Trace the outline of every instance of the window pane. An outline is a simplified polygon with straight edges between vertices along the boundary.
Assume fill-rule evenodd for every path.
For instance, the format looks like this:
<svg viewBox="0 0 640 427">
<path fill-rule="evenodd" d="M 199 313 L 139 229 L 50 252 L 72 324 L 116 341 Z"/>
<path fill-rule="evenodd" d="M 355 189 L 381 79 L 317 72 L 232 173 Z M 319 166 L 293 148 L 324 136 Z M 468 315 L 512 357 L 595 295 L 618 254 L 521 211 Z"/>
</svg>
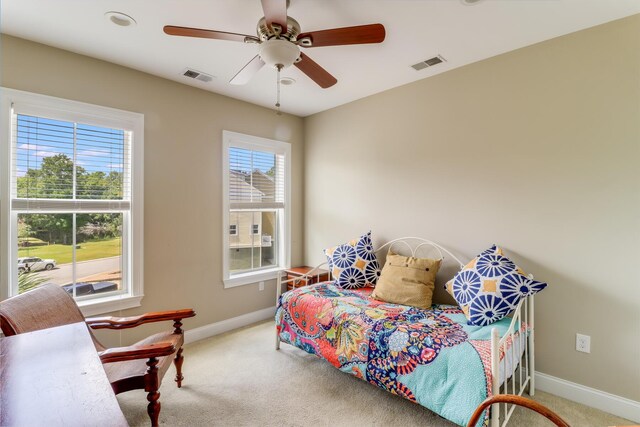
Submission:
<svg viewBox="0 0 640 427">
<path fill-rule="evenodd" d="M 76 221 L 77 230 L 76 239 L 77 243 L 76 254 L 76 296 L 82 296 L 91 295 L 100 296 L 106 292 L 123 290 L 122 269 L 122 235 L 123 213 L 93 213 L 91 214 L 76 214 Z"/>
<path fill-rule="evenodd" d="M 125 165 L 129 158 L 128 151 L 128 133 L 122 130 L 107 128 L 17 114 L 15 171 L 18 198 L 70 199 L 74 197 L 74 158 L 75 160 L 75 193 L 77 199 L 117 199 L 122 200 L 128 184 L 125 177 Z"/>
<path fill-rule="evenodd" d="M 18 292 L 22 293 L 34 287 L 44 283 L 53 283 L 59 285 L 64 285 L 72 282 L 73 278 L 72 264 L 73 220 L 73 214 L 19 214 L 17 227 L 18 239 Z"/>
<path fill-rule="evenodd" d="M 121 130 L 78 124 L 76 132 L 77 193 L 77 198 L 84 199 L 123 199 L 125 152 L 125 132 Z"/>
<path fill-rule="evenodd" d="M 276 155 L 272 153 L 249 150 L 233 147 L 229 148 L 229 167 L 230 171 L 229 184 L 229 202 L 271 202 L 276 201 L 276 160 Z"/>
<path fill-rule="evenodd" d="M 42 283 L 51 283 L 62 286 L 72 295 L 77 297 L 94 295 L 99 297 L 106 292 L 122 290 L 122 231 L 123 213 L 84 213 L 82 214 L 19 214 L 17 227 L 18 231 L 18 281 L 20 293 Z M 76 246 L 74 255 L 73 240 L 74 230 L 76 237 Z M 75 231 L 73 227 L 74 215 L 76 223 Z M 43 261 L 33 260 L 37 257 Z"/>
<path fill-rule="evenodd" d="M 230 211 L 230 226 L 236 225 L 237 234 L 229 236 L 229 256 L 230 264 L 229 269 L 231 274 L 257 269 L 272 267 L 278 265 L 276 242 L 275 242 L 277 218 L 276 211 Z"/>
<path fill-rule="evenodd" d="M 251 228 L 253 223 L 253 212 L 239 211 L 233 211 L 229 214 L 230 225 L 235 227 L 235 233 L 229 236 L 229 249 L 230 271 L 236 273 L 252 269 L 254 264 L 253 255 Z"/>
<path fill-rule="evenodd" d="M 272 267 L 278 265 L 276 244 L 277 222 L 277 215 L 276 211 L 265 211 L 260 213 L 260 224 L 259 228 L 260 232 L 259 236 L 261 266 L 265 267 Z"/>
<path fill-rule="evenodd" d="M 17 183 L 17 194 L 19 198 L 48 198 L 69 199 L 73 197 L 73 165 L 74 129 L 73 123 L 22 115 L 17 115 L 15 172 Z"/>
</svg>

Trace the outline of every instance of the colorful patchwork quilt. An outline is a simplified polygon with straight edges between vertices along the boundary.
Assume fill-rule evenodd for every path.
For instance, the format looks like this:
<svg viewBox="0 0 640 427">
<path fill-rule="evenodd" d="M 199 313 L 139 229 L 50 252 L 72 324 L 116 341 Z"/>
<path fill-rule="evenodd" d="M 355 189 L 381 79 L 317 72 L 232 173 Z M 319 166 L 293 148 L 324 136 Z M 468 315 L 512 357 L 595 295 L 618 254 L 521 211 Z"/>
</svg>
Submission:
<svg viewBox="0 0 640 427">
<path fill-rule="evenodd" d="M 459 308 L 448 305 L 435 305 L 428 310 L 378 301 L 370 297 L 373 288 L 346 290 L 327 282 L 294 290 L 281 295 L 276 314 L 276 326 L 281 340 L 326 360 L 339 369 L 395 394 L 417 403 L 457 424 L 465 426 L 476 407 L 491 394 L 490 344 L 492 328 L 497 327 L 501 336 L 507 331 L 511 318 L 506 318 L 486 327 L 468 325 L 466 317 Z M 488 424 L 488 413 L 478 425 Z M 523 324 L 519 334 L 525 333 Z"/>
</svg>

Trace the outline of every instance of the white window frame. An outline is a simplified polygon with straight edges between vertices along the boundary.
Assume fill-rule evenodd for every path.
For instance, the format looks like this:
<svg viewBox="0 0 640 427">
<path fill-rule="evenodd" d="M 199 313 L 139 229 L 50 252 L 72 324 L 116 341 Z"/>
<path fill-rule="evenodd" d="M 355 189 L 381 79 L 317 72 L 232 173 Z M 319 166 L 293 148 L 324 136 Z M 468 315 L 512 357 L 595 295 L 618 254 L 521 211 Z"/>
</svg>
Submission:
<svg viewBox="0 0 640 427">
<path fill-rule="evenodd" d="M 237 236 L 238 234 L 238 228 L 237 224 L 230 224 L 229 229 L 229 235 L 232 236 Z M 232 227 L 234 228 L 231 228 Z"/>
<path fill-rule="evenodd" d="M 0 301 L 17 294 L 17 212 L 11 210 L 11 159 L 13 147 L 11 139 L 12 125 L 11 121 L 12 109 L 14 104 L 28 110 L 30 114 L 55 119 L 134 131 L 131 143 L 131 192 L 130 211 L 124 214 L 130 216 L 130 233 L 123 229 L 123 275 L 126 275 L 128 286 L 127 292 L 116 295 L 80 300 L 76 301 L 85 317 L 140 306 L 144 295 L 143 232 L 144 124 L 144 114 L 131 112 L 7 88 L 0 87 L 0 176 L 0 246 Z"/>
<path fill-rule="evenodd" d="M 276 279 L 279 272 L 290 266 L 291 207 L 291 147 L 290 143 L 223 130 L 222 182 L 223 188 L 222 194 L 223 238 L 223 280 L 224 288 L 228 288 L 255 283 L 266 280 Z M 250 150 L 270 152 L 277 154 L 284 155 L 285 173 L 284 189 L 285 197 L 283 215 L 278 215 L 278 230 L 280 230 L 278 250 L 278 256 L 279 264 L 271 268 L 231 275 L 229 268 L 229 213 L 230 209 L 229 194 L 229 147 L 235 147 Z"/>
<path fill-rule="evenodd" d="M 259 235 L 260 233 L 260 225 L 258 224 L 252 224 L 252 235 Z"/>
</svg>

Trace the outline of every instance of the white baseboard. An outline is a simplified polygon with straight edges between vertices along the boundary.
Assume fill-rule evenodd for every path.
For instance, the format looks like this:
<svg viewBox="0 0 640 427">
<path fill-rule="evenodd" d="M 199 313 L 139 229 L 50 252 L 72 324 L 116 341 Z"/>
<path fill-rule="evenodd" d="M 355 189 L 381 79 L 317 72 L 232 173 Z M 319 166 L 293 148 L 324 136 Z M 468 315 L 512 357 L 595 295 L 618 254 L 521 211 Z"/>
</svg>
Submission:
<svg viewBox="0 0 640 427">
<path fill-rule="evenodd" d="M 536 389 L 580 403 L 635 422 L 640 422 L 640 402 L 632 400 L 605 392 L 539 372 L 535 373 L 535 383 Z"/>
<path fill-rule="evenodd" d="M 269 307 L 264 309 L 242 315 L 232 318 L 202 326 L 194 329 L 185 330 L 185 343 L 190 343 L 207 338 L 267 319 L 274 318 L 276 307 Z"/>
</svg>

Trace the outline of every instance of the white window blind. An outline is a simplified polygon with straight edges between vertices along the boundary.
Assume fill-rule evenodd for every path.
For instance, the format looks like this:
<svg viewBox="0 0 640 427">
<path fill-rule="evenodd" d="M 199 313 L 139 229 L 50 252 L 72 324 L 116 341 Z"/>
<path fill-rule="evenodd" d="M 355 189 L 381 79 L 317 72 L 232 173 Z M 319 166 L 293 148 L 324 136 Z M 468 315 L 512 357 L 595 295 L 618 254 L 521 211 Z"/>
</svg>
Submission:
<svg viewBox="0 0 640 427">
<path fill-rule="evenodd" d="M 228 180 L 229 208 L 234 209 L 283 209 L 285 202 L 285 155 L 279 153 L 236 147 L 229 147 L 229 175 Z"/>
<path fill-rule="evenodd" d="M 11 176 L 12 210 L 56 211 L 66 209 L 100 211 L 125 210 L 130 209 L 131 189 L 131 131 L 47 118 L 22 113 L 14 108 L 11 119 L 12 135 L 12 167 Z"/>
</svg>

